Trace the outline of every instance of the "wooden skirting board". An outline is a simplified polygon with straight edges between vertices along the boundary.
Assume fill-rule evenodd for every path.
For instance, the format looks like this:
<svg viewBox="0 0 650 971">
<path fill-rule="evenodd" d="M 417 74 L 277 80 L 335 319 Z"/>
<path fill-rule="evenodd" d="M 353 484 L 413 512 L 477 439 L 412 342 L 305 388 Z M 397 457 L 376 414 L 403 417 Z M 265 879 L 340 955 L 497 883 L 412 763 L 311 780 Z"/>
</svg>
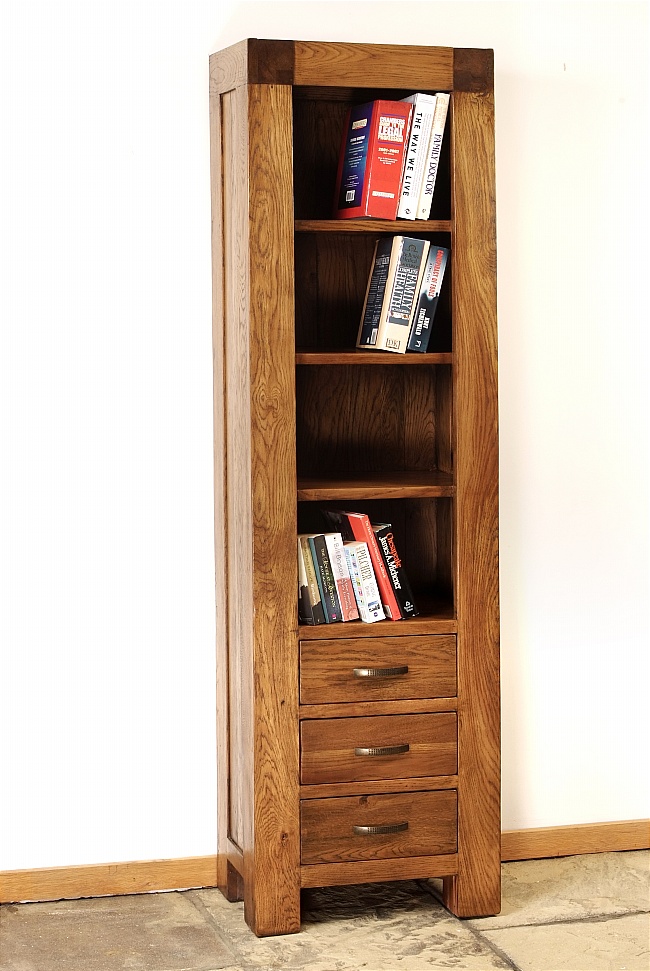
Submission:
<svg viewBox="0 0 650 971">
<path fill-rule="evenodd" d="M 216 856 L 180 859 L 0 872 L 0 903 L 53 900 L 166 891 L 216 886 Z M 502 861 L 509 861 L 650 848 L 650 819 L 510 831 L 502 832 Z"/>
</svg>

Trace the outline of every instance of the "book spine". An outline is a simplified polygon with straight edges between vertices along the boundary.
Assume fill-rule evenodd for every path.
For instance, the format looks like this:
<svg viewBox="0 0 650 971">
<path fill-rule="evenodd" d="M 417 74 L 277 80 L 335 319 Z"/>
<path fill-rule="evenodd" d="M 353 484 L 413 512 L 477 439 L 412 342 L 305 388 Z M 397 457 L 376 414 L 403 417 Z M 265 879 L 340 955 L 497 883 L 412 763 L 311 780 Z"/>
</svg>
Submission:
<svg viewBox="0 0 650 971">
<path fill-rule="evenodd" d="M 396 547 L 391 523 L 373 527 L 392 587 L 402 615 L 405 618 L 417 616 L 419 612 L 415 604 L 411 588 Z"/>
<path fill-rule="evenodd" d="M 404 99 L 414 105 L 409 141 L 405 159 L 397 218 L 416 219 L 422 185 L 428 160 L 430 140 L 436 100 L 435 96 L 416 94 Z"/>
<path fill-rule="evenodd" d="M 309 540 L 307 535 L 302 534 L 298 536 L 299 541 L 299 545 L 302 555 L 302 562 L 304 566 L 313 619 L 312 624 L 317 625 L 325 623 L 325 615 Z"/>
<path fill-rule="evenodd" d="M 375 576 L 371 562 L 367 544 L 362 542 L 347 542 L 344 547 L 346 557 L 348 562 L 353 583 L 361 620 L 366 623 L 371 623 L 385 619 L 384 613 Z"/>
<path fill-rule="evenodd" d="M 367 543 L 368 549 L 382 604 L 388 618 L 395 621 L 403 619 L 379 549 L 377 541 L 369 519 L 367 515 L 358 513 L 344 513 L 352 534 L 356 540 Z"/>
<path fill-rule="evenodd" d="M 420 197 L 417 219 L 428 219 L 430 214 L 441 150 L 450 97 L 448 93 L 441 93 L 436 96 L 436 104 L 431 135 L 428 165 Z"/>
<path fill-rule="evenodd" d="M 306 571 L 300 539 L 298 537 L 298 608 L 299 622 L 311 625 L 315 624 L 310 598 Z"/>
<path fill-rule="evenodd" d="M 320 535 L 310 536 L 309 541 L 316 570 L 317 578 L 327 623 L 333 623 L 341 620 L 341 612 L 334 578 L 331 567 L 324 536 Z"/>
<path fill-rule="evenodd" d="M 430 245 L 427 240 L 402 237 L 401 249 L 393 278 L 389 277 L 386 287 L 389 298 L 384 301 L 378 333 L 376 348 L 397 353 L 405 353 L 407 348 L 417 297 L 418 299 L 426 258 Z"/>
<path fill-rule="evenodd" d="M 341 610 L 341 618 L 343 622 L 355 620 L 359 618 L 357 606 L 343 545 L 342 537 L 339 532 L 324 534 Z"/>
<path fill-rule="evenodd" d="M 419 297 L 415 311 L 407 348 L 409 351 L 426 352 L 430 340 L 433 322 L 440 294 L 442 282 L 450 250 L 444 247 L 432 245 L 429 251 L 421 284 Z"/>
<path fill-rule="evenodd" d="M 339 157 L 334 204 L 334 215 L 338 218 L 354 218 L 362 215 L 364 191 L 366 180 L 368 149 L 373 102 L 350 108 L 347 114 Z"/>
<path fill-rule="evenodd" d="M 369 277 L 356 346 L 359 348 L 374 347 L 376 343 L 379 323 L 389 269 L 392 245 L 392 238 L 384 237 L 376 243 L 371 272 Z"/>
</svg>

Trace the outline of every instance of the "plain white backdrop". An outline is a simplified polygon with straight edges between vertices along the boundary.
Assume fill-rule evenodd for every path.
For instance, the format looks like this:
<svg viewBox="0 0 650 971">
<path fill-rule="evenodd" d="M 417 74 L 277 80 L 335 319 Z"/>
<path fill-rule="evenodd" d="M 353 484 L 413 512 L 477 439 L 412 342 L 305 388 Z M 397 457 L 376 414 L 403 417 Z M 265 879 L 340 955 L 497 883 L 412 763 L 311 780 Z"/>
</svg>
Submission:
<svg viewBox="0 0 650 971">
<path fill-rule="evenodd" d="M 647 96 L 647 3 L 363 2 L 220 3 L 191 0 L 94 2 L 5 0 L 0 11 L 1 204 L 0 233 L 0 651 L 0 870 L 207 855 L 216 852 L 216 826 L 208 97 L 208 54 L 248 36 L 495 48 L 496 71 L 501 461 L 501 566 L 503 677 L 503 827 L 509 829 L 640 818 L 650 815 L 647 766 L 648 611 Z"/>
</svg>

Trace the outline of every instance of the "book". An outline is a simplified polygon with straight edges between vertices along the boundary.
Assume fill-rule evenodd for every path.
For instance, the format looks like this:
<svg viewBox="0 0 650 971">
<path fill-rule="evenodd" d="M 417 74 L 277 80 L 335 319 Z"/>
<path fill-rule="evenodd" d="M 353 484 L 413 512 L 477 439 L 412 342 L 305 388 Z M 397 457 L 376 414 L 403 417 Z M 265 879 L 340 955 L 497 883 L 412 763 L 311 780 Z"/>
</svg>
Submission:
<svg viewBox="0 0 650 971">
<path fill-rule="evenodd" d="M 429 251 L 421 283 L 419 296 L 414 315 L 407 347 L 408 351 L 426 352 L 428 347 L 432 331 L 432 325 L 438 302 L 449 253 L 447 248 L 431 244 Z"/>
<path fill-rule="evenodd" d="M 376 246 L 360 323 L 356 346 L 360 348 L 372 348 L 405 353 L 425 262 L 430 245 L 429 241 L 398 235 L 379 241 Z M 391 251 L 388 257 L 388 243 Z"/>
<path fill-rule="evenodd" d="M 376 536 L 380 552 L 383 558 L 390 581 L 403 618 L 414 617 L 420 614 L 416 606 L 410 585 L 395 544 L 392 524 L 372 524 L 372 528 Z"/>
<path fill-rule="evenodd" d="M 367 543 L 357 541 L 349 541 L 344 543 L 344 552 L 347 560 L 360 618 L 364 623 L 371 623 L 385 619 L 378 588 L 369 553 Z"/>
<path fill-rule="evenodd" d="M 341 611 L 335 581 L 330 562 L 324 535 L 320 534 L 308 534 L 308 539 L 314 565 L 325 616 L 326 624 L 341 621 Z"/>
<path fill-rule="evenodd" d="M 384 100 L 376 100 L 350 109 L 347 115 L 339 157 L 335 193 L 334 212 L 335 218 L 348 219 L 371 217 L 392 220 L 396 218 L 410 122 L 413 106 L 407 102 Z"/>
<path fill-rule="evenodd" d="M 366 514 L 354 512 L 337 510 L 323 510 L 323 516 L 341 533 L 345 540 L 354 540 L 367 543 L 370 557 L 383 607 L 388 618 L 395 621 L 403 619 L 398 605 L 392 585 L 387 573 L 383 558 L 379 550 L 377 539 L 371 525 L 369 518 Z"/>
<path fill-rule="evenodd" d="M 388 277 L 393 237 L 383 237 L 376 242 L 371 269 L 369 276 L 362 312 L 357 343 L 357 347 L 375 347 L 385 290 Z"/>
<path fill-rule="evenodd" d="M 325 624 L 325 616 L 311 551 L 307 535 L 301 533 L 298 537 L 298 558 L 299 598 L 298 602 L 299 612 L 299 621 L 311 625 Z"/>
<path fill-rule="evenodd" d="M 429 219 L 441 150 L 450 97 L 449 93 L 437 93 L 436 98 L 436 103 L 429 147 L 429 158 L 421 191 L 417 219 Z"/>
<path fill-rule="evenodd" d="M 341 610 L 341 620 L 344 622 L 358 619 L 359 615 L 347 561 L 345 556 L 342 537 L 338 531 L 324 534 L 325 540 L 336 587 Z"/>
<path fill-rule="evenodd" d="M 385 289 L 385 296 L 381 310 L 375 348 L 396 353 L 406 352 L 427 255 L 430 247 L 429 241 L 407 237 L 395 237 L 398 242 L 398 253 L 394 263 L 392 257 Z M 394 275 L 390 272 L 392 264 L 395 266 Z"/>
<path fill-rule="evenodd" d="M 410 134 L 405 159 L 397 217 L 416 220 L 420 195 L 429 158 L 429 150 L 436 100 L 436 96 L 422 93 L 417 93 L 401 100 L 413 104 Z"/>
</svg>

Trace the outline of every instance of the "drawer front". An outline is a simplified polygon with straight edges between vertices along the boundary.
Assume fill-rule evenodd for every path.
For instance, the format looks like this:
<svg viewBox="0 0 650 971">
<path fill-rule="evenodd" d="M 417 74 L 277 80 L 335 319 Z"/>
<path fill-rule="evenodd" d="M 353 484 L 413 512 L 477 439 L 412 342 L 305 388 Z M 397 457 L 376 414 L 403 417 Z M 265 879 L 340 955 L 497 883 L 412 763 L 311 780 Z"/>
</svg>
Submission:
<svg viewBox="0 0 650 971">
<path fill-rule="evenodd" d="M 456 693 L 456 639 L 454 635 L 422 635 L 302 641 L 300 649 L 300 704 L 340 703 L 362 701 L 454 697 Z"/>
<path fill-rule="evenodd" d="M 305 720 L 301 722 L 301 783 L 306 784 L 352 782 L 455 774 L 457 770 L 457 720 L 455 711 L 442 713 Z"/>
<path fill-rule="evenodd" d="M 301 804 L 301 860 L 303 864 L 333 862 L 366 861 L 402 857 L 435 855 L 455 852 L 457 848 L 457 796 L 454 790 L 303 800 Z"/>
</svg>

